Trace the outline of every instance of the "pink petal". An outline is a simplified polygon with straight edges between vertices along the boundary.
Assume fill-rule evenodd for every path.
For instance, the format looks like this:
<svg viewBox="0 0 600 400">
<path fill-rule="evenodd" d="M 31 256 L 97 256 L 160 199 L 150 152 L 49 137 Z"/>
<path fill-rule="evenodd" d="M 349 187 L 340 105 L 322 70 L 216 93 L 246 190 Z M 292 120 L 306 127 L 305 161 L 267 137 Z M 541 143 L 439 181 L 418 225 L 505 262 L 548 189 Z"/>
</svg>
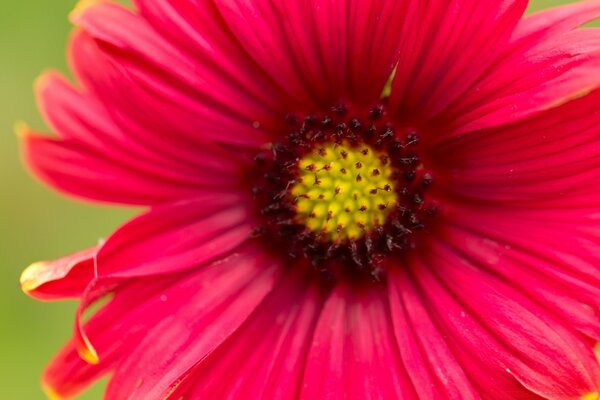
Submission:
<svg viewBox="0 0 600 400">
<path fill-rule="evenodd" d="M 507 249 L 515 248 L 543 261 L 543 263 L 534 263 L 538 270 L 560 281 L 565 285 L 577 284 L 579 294 L 584 295 L 597 307 L 598 299 L 597 293 L 600 287 L 600 255 L 598 248 L 600 237 L 597 226 L 598 216 L 592 217 L 586 212 L 577 214 L 553 211 L 538 212 L 531 210 L 514 210 L 504 211 L 499 209 L 493 214 L 484 208 L 468 210 L 471 219 L 474 214 L 480 222 L 476 227 L 464 220 L 466 212 L 458 209 L 454 210 L 451 217 L 447 217 L 445 223 L 477 234 L 494 242 L 499 243 Z M 514 231 L 527 227 L 524 235 L 515 235 Z"/>
<path fill-rule="evenodd" d="M 66 399 L 76 395 L 87 388 L 95 381 L 101 378 L 108 370 L 111 365 L 107 363 L 97 364 L 90 364 L 83 360 L 76 350 L 74 341 L 70 340 L 50 362 L 44 371 L 42 378 L 42 389 L 50 399 Z"/>
<path fill-rule="evenodd" d="M 220 258 L 232 252 L 241 244 L 250 238 L 252 230 L 256 227 L 255 215 L 248 205 L 247 198 L 231 192 L 213 192 L 173 203 L 160 205 L 123 226 L 107 239 L 97 256 L 97 277 L 128 278 L 177 272 L 204 264 Z"/>
<path fill-rule="evenodd" d="M 204 137 L 204 124 L 214 124 L 217 128 L 232 132 L 244 132 L 248 125 L 229 124 L 235 119 L 229 117 L 225 120 L 188 112 L 178 102 L 166 101 L 165 96 L 159 96 L 142 88 L 125 69 L 101 50 L 96 42 L 88 33 L 78 30 L 72 37 L 69 49 L 71 67 L 83 87 L 83 91 L 101 105 L 101 114 L 106 114 L 118 129 L 111 129 L 106 133 L 131 140 L 145 152 L 165 153 L 164 157 L 173 158 L 182 166 L 207 165 L 213 167 L 219 164 L 228 171 L 237 164 L 225 148 L 211 143 L 211 138 Z M 224 139 L 229 138 L 243 142 L 246 138 L 227 135 Z M 200 152 L 204 157 L 197 157 Z"/>
<path fill-rule="evenodd" d="M 158 127 L 171 128 L 171 133 L 186 137 L 190 141 L 201 137 L 227 143 L 234 143 L 257 147 L 268 141 L 278 123 L 283 124 L 286 112 L 281 110 L 282 100 L 275 90 L 269 90 L 269 83 L 261 72 L 252 74 L 256 69 L 238 49 L 230 55 L 213 58 L 214 54 L 203 57 L 194 51 L 184 51 L 167 39 L 143 18 L 119 5 L 99 2 L 72 13 L 73 22 L 84 29 L 100 48 L 102 54 L 95 57 L 74 48 L 72 55 L 78 75 L 87 87 L 98 87 L 99 80 L 87 77 L 97 74 L 94 59 L 104 57 L 124 78 L 124 82 L 114 90 L 118 97 L 114 99 L 106 97 L 106 103 L 112 113 L 119 113 L 117 102 L 122 103 L 129 115 L 122 118 L 133 119 L 135 123 L 143 124 L 148 114 L 157 113 Z M 228 63 L 235 62 L 236 73 L 227 73 Z M 216 65 L 208 61 L 206 57 L 216 61 Z"/>
<path fill-rule="evenodd" d="M 460 196 L 475 199 L 481 204 L 500 201 L 504 204 L 509 201 L 539 209 L 542 203 L 553 202 L 555 208 L 558 201 L 571 208 L 581 200 L 574 201 L 576 196 L 589 203 L 589 207 L 600 199 L 593 187 L 600 183 L 599 165 L 600 151 L 597 127 L 600 122 L 600 115 L 597 111 L 600 101 L 600 90 L 588 95 L 518 123 L 472 133 L 442 143 L 433 149 L 432 159 L 438 164 L 435 168 L 445 191 L 454 193 Z"/>
<path fill-rule="evenodd" d="M 539 202 L 532 204 L 535 209 L 496 209 L 493 213 L 485 208 L 456 209 L 445 217 L 445 239 L 457 248 L 464 248 L 477 259 L 482 267 L 489 268 L 496 274 L 510 280 L 525 293 L 565 320 L 573 327 L 591 338 L 597 338 L 600 334 L 600 280 L 599 275 L 600 255 L 597 250 L 600 240 L 595 204 L 578 208 L 578 198 L 572 198 L 564 204 L 546 204 Z M 524 234 L 514 235 L 514 231 L 520 231 Z M 478 220 L 476 225 L 467 221 Z M 468 212 L 469 219 L 464 218 Z"/>
<path fill-rule="evenodd" d="M 439 122 L 445 126 L 445 132 L 455 135 L 470 131 L 499 125 L 525 118 L 537 112 L 555 107 L 591 91 L 600 85 L 600 76 L 597 72 L 600 67 L 600 30 L 592 28 L 564 31 L 565 27 L 571 27 L 575 21 L 582 22 L 600 15 L 600 6 L 594 3 L 592 8 L 576 8 L 575 13 L 593 13 L 570 18 L 568 13 L 563 14 L 568 21 L 563 22 L 559 20 L 556 29 L 538 27 L 533 29 L 529 26 L 517 30 L 510 44 L 486 73 L 466 91 L 462 97 L 438 117 Z M 554 18 L 547 21 L 552 24 Z"/>
<path fill-rule="evenodd" d="M 152 277 L 131 280 L 120 286 L 112 294 L 112 299 L 90 318 L 82 328 L 89 343 L 97 358 L 94 363 L 82 359 L 77 337 L 66 345 L 49 366 L 44 375 L 44 384 L 54 392 L 63 396 L 69 396 L 81 390 L 104 374 L 117 367 L 126 358 L 137 349 L 141 341 L 163 321 L 173 317 L 174 308 L 192 301 L 200 302 L 197 311 L 189 315 L 199 316 L 203 313 L 209 316 L 209 310 L 204 308 L 208 303 L 197 298 L 206 297 L 207 291 L 200 288 L 235 282 L 243 286 L 242 277 L 249 278 L 248 273 L 258 274 L 263 265 L 258 263 L 247 263 L 246 258 L 257 254 L 255 250 L 246 247 L 241 252 L 207 266 L 168 276 Z M 237 290 L 232 286 L 229 290 Z M 159 328 L 155 333 L 161 333 Z"/>
<path fill-rule="evenodd" d="M 495 274 L 534 300 L 545 308 L 547 312 L 555 314 L 566 321 L 569 325 L 597 341 L 600 339 L 600 286 L 595 286 L 593 282 L 589 282 L 567 273 L 555 260 L 547 259 L 546 255 L 528 251 L 533 246 L 528 246 L 528 238 L 513 240 L 509 243 L 495 241 L 490 233 L 485 231 L 478 231 L 477 227 L 464 228 L 459 226 L 457 230 L 453 227 L 448 229 L 449 245 L 459 246 L 465 250 L 478 266 Z"/>
<path fill-rule="evenodd" d="M 97 362 L 97 355 L 95 350 L 81 327 L 82 316 L 91 305 L 127 280 L 134 278 L 177 273 L 215 261 L 232 253 L 243 243 L 248 240 L 255 225 L 239 196 L 229 193 L 214 193 L 178 202 L 162 205 L 126 224 L 109 237 L 97 254 L 93 280 L 81 296 L 81 302 L 77 311 L 75 322 L 75 338 L 78 350 L 83 358 L 93 363 Z"/>
<path fill-rule="evenodd" d="M 207 143 L 198 148 L 163 137 L 150 127 L 139 134 L 133 129 L 126 132 L 118 126 L 107 111 L 92 95 L 75 89 L 57 74 L 49 73 L 42 76 L 37 82 L 38 101 L 48 120 L 60 135 L 62 140 L 24 134 L 24 150 L 27 162 L 39 176 L 54 186 L 69 193 L 88 198 L 119 203 L 150 204 L 188 196 L 202 189 L 237 186 L 242 178 L 243 158 L 232 156 L 231 152 Z M 90 43 L 82 37 L 76 37 L 74 42 L 84 46 Z M 205 156 L 198 157 L 199 152 Z"/>
<path fill-rule="evenodd" d="M 391 100 L 394 108 L 407 118 L 416 119 L 432 117 L 456 100 L 492 65 L 507 43 L 526 6 L 528 1 L 516 0 L 508 0 L 489 2 L 474 0 L 465 1 L 453 0 L 437 1 L 410 1 L 406 15 L 399 23 L 403 28 L 400 51 L 401 57 L 392 85 Z"/>
<path fill-rule="evenodd" d="M 59 398 L 74 396 L 107 373 L 130 351 L 134 348 L 150 329 L 162 318 L 171 313 L 170 302 L 162 301 L 167 294 L 173 296 L 177 291 L 172 282 L 177 282 L 178 278 L 184 279 L 193 274 L 185 274 L 185 277 L 139 279 L 122 286 L 114 293 L 114 297 L 88 320 L 83 328 L 96 354 L 97 360 L 92 364 L 81 357 L 77 339 L 70 340 L 54 358 L 44 372 L 42 380 L 44 388 Z"/>
<path fill-rule="evenodd" d="M 171 46 L 181 52 L 192 61 L 201 60 L 194 65 L 196 72 L 203 80 L 210 81 L 212 85 L 228 85 L 218 91 L 211 89 L 206 92 L 222 92 L 235 91 L 235 96 L 246 95 L 254 97 L 261 107 L 267 105 L 277 114 L 287 111 L 279 108 L 294 100 L 285 98 L 285 94 L 260 67 L 256 65 L 230 33 L 217 8 L 210 1 L 198 5 L 185 0 L 159 1 L 147 0 L 135 0 L 134 2 L 139 11 L 140 16 Z M 199 79 L 188 75 L 185 79 Z M 157 60 L 157 64 L 162 64 L 165 60 Z M 209 93 L 215 96 L 219 93 Z M 170 69 L 169 65 L 164 69 Z"/>
<path fill-rule="evenodd" d="M 447 292 L 446 288 L 440 285 L 431 274 L 429 265 L 424 263 L 420 260 L 413 260 L 414 280 L 418 292 L 424 305 L 448 346 L 477 391 L 482 398 L 493 400 L 504 400 L 508 398 L 536 400 L 542 400 L 542 398 L 532 393 L 521 385 L 506 369 L 504 360 L 500 361 L 498 354 L 504 351 L 495 340 L 491 332 L 482 329 L 479 322 L 466 312 L 462 305 L 456 303 L 453 295 Z M 502 358 L 515 358 L 511 355 Z"/>
<path fill-rule="evenodd" d="M 325 304 L 314 335 L 306 364 L 300 398 L 313 399 L 419 399 L 417 393 L 419 389 L 414 387 L 402 361 L 395 338 L 384 285 L 374 284 L 370 287 L 354 287 L 346 282 L 342 282 L 336 287 Z"/>
<path fill-rule="evenodd" d="M 122 158 L 112 158 L 117 155 L 112 151 L 100 152 L 86 145 L 70 140 L 59 140 L 28 132 L 22 135 L 24 157 L 29 167 L 38 177 L 50 185 L 64 192 L 84 198 L 115 203 L 141 205 L 161 203 L 174 199 L 189 197 L 208 188 L 196 179 L 181 180 L 181 177 L 165 176 L 172 175 L 168 169 L 161 169 L 155 174 L 133 165 Z"/>
<path fill-rule="evenodd" d="M 194 399 L 198 398 L 283 399 L 296 399 L 302 384 L 302 376 L 304 364 L 318 318 L 328 291 L 319 281 L 309 266 L 302 264 L 296 266 L 277 282 L 274 289 L 248 319 L 233 335 L 206 358 L 200 361 L 181 379 L 176 382 L 166 398 L 171 399 L 189 398 Z"/>
<path fill-rule="evenodd" d="M 426 307 L 420 299 L 413 280 L 405 270 L 405 265 L 389 263 L 390 271 L 388 278 L 388 292 L 390 300 L 392 317 L 394 323 L 395 335 L 403 362 L 415 388 L 417 388 L 421 399 L 440 399 L 457 400 L 480 399 L 479 392 L 475 389 L 448 345 L 447 340 L 439 330 Z"/>
<path fill-rule="evenodd" d="M 95 256 L 98 250 L 98 246 L 96 246 L 53 261 L 47 261 L 37 262 L 29 266 L 22 274 L 20 280 L 22 290 L 30 296 L 40 300 L 54 300 L 79 297 L 93 278 L 94 272 Z"/>
<path fill-rule="evenodd" d="M 564 5 L 536 12 L 523 18 L 516 28 L 513 37 L 514 41 L 530 42 L 534 39 L 539 40 L 550 38 L 555 35 L 567 32 L 595 19 L 600 15 L 600 0 L 587 0 Z"/>
<path fill-rule="evenodd" d="M 170 314 L 165 316 L 146 332 L 145 336 L 118 366 L 106 392 L 106 398 L 119 398 L 140 399 L 159 398 L 175 382 L 200 360 L 206 357 L 237 330 L 271 291 L 281 270 L 280 261 L 258 249 L 251 248 L 202 270 L 197 277 L 185 279 L 176 285 L 176 295 L 171 298 L 167 294 L 165 301 L 169 301 Z"/>
<path fill-rule="evenodd" d="M 253 0 L 249 1 L 236 0 L 232 1 L 215 1 L 226 23 L 241 45 L 262 68 L 285 90 L 304 104 L 312 104 L 330 108 L 342 100 L 350 100 L 353 104 L 370 105 L 377 101 L 398 59 L 399 54 L 397 47 L 402 31 L 402 21 L 406 6 L 403 2 L 393 2 L 382 0 L 361 0 L 350 2 L 343 2 L 328 0 L 311 0 L 302 2 Z"/>
<path fill-rule="evenodd" d="M 157 125 L 149 125 L 126 131 L 116 123 L 107 107 L 92 93 L 85 89 L 77 89 L 59 74 L 50 71 L 40 75 L 35 85 L 38 103 L 45 118 L 61 138 L 84 143 L 100 151 L 109 151 L 118 153 L 118 157 L 127 159 L 135 165 L 134 158 L 146 160 L 142 167 L 150 171 L 156 170 L 152 164 L 158 164 L 163 168 L 162 174 L 168 173 L 164 169 L 174 169 L 176 173 L 188 175 L 197 174 L 206 179 L 205 175 L 218 173 L 223 178 L 228 179 L 240 171 L 239 159 L 232 158 L 232 152 L 208 142 L 191 143 L 171 134 L 164 138 L 154 129 Z M 97 78 L 117 81 L 121 78 L 121 86 L 132 83 L 127 77 L 121 74 L 100 55 L 96 45 L 83 33 L 73 35 L 71 45 L 73 52 L 77 50 L 85 53 L 96 62 Z M 105 90 L 111 91 L 112 87 L 106 82 Z M 200 150 L 204 150 L 203 157 L 197 157 Z"/>
<path fill-rule="evenodd" d="M 508 392 L 512 398 L 520 398 L 518 393 L 526 390 L 545 398 L 560 399 L 579 398 L 588 393 L 597 391 L 600 380 L 600 369 L 592 349 L 582 336 L 534 302 L 493 275 L 478 268 L 451 248 L 440 243 L 431 249 L 431 257 L 425 257 L 426 263 L 415 265 L 413 270 L 428 307 L 444 333 L 464 368 L 485 398 L 496 399 L 505 399 Z M 517 381 L 523 386 L 519 390 Z M 481 376 L 484 370 L 487 376 Z"/>
</svg>

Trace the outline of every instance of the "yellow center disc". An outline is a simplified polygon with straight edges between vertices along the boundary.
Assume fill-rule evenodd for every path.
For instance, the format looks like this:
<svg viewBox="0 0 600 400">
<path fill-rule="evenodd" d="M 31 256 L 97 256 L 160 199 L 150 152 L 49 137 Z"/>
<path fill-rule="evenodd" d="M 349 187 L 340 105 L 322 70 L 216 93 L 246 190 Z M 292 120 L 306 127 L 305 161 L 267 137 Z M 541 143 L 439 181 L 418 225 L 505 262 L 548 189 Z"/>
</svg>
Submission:
<svg viewBox="0 0 600 400">
<path fill-rule="evenodd" d="M 291 190 L 296 209 L 296 222 L 304 225 L 311 231 L 323 238 L 332 241 L 343 241 L 359 239 L 367 232 L 378 226 L 383 225 L 387 216 L 398 200 L 392 177 L 393 170 L 385 155 L 364 144 L 356 147 L 345 142 L 341 144 L 330 143 L 317 146 L 314 151 L 301 159 L 298 165 L 299 171 L 299 178 Z"/>
</svg>

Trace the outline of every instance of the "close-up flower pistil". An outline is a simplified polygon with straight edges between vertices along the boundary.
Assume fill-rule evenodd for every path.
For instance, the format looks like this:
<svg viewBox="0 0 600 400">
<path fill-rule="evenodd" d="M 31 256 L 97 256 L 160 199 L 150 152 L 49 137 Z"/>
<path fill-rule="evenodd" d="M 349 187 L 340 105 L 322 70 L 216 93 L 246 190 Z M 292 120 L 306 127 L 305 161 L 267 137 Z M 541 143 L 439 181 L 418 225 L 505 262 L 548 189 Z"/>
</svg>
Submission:
<svg viewBox="0 0 600 400">
<path fill-rule="evenodd" d="M 67 53 L 74 81 L 48 71 L 36 81 L 37 102 L 54 136 L 20 128 L 25 163 L 38 178 L 65 194 L 96 202 L 145 207 L 145 211 L 95 246 L 57 260 L 36 262 L 24 271 L 20 282 L 25 293 L 40 300 L 78 299 L 73 337 L 45 369 L 41 385 L 51 399 L 71 398 L 102 377 L 109 376 L 105 399 L 487 399 L 600 400 L 600 366 L 593 350 L 600 337 L 600 29 L 583 25 L 600 16 L 600 1 L 585 1 L 526 15 L 527 0 L 135 0 L 131 9 L 108 0 L 81 0 L 69 17 L 75 26 Z"/>
</svg>

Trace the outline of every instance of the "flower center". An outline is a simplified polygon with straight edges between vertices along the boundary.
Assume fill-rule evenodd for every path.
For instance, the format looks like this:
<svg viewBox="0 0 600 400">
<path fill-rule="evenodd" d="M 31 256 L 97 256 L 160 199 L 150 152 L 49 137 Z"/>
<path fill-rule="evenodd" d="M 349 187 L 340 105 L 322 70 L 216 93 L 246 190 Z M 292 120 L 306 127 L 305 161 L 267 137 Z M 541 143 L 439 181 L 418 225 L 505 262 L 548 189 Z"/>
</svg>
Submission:
<svg viewBox="0 0 600 400">
<path fill-rule="evenodd" d="M 256 236 L 266 238 L 265 242 L 276 251 L 281 251 L 292 258 L 309 260 L 318 270 L 334 276 L 350 271 L 359 272 L 365 271 L 376 279 L 380 279 L 384 257 L 417 247 L 419 232 L 424 232 L 429 221 L 436 213 L 437 205 L 428 193 L 433 179 L 418 155 L 422 151 L 418 131 L 411 127 L 398 127 L 387 113 L 385 105 L 377 105 L 364 112 L 353 113 L 345 107 L 334 107 L 331 114 L 289 117 L 289 132 L 280 140 L 265 146 L 265 150 L 255 157 L 259 173 L 255 177 L 253 191 L 263 223 L 255 229 Z"/>
<path fill-rule="evenodd" d="M 397 198 L 393 176 L 393 170 L 386 155 L 373 149 L 366 144 L 352 147 L 348 141 L 340 143 L 327 143 L 317 146 L 298 161 L 298 179 L 289 192 L 293 199 L 296 213 L 295 221 L 306 226 L 310 231 L 324 239 L 334 242 L 345 242 L 362 238 L 366 233 L 384 225 L 388 214 L 396 204 Z"/>
</svg>

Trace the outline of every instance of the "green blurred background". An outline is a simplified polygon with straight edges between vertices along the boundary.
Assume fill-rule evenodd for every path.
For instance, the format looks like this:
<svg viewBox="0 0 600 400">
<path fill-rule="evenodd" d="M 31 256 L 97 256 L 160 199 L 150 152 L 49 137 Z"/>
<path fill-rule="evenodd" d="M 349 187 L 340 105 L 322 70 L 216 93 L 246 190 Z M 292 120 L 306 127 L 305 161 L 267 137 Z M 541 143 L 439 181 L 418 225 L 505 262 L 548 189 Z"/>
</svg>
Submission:
<svg viewBox="0 0 600 400">
<path fill-rule="evenodd" d="M 66 16 L 75 4 L 75 0 L 31 0 L 27 1 L 3 1 L 0 10 L 0 400 L 28 400 L 45 399 L 39 387 L 39 375 L 48 359 L 70 335 L 75 304 L 71 302 L 44 304 L 29 299 L 20 291 L 18 283 L 21 270 L 33 261 L 56 258 L 93 244 L 110 233 L 116 226 L 134 214 L 136 210 L 96 206 L 65 198 L 42 186 L 25 171 L 20 160 L 18 142 L 12 126 L 19 120 L 27 121 L 33 128 L 42 129 L 44 125 L 37 113 L 31 85 L 38 74 L 49 67 L 65 71 L 65 43 L 71 28 Z M 532 0 L 532 10 L 569 2 L 558 0 Z M 83 395 L 81 399 L 100 399 L 102 390 L 101 383 Z"/>
</svg>

